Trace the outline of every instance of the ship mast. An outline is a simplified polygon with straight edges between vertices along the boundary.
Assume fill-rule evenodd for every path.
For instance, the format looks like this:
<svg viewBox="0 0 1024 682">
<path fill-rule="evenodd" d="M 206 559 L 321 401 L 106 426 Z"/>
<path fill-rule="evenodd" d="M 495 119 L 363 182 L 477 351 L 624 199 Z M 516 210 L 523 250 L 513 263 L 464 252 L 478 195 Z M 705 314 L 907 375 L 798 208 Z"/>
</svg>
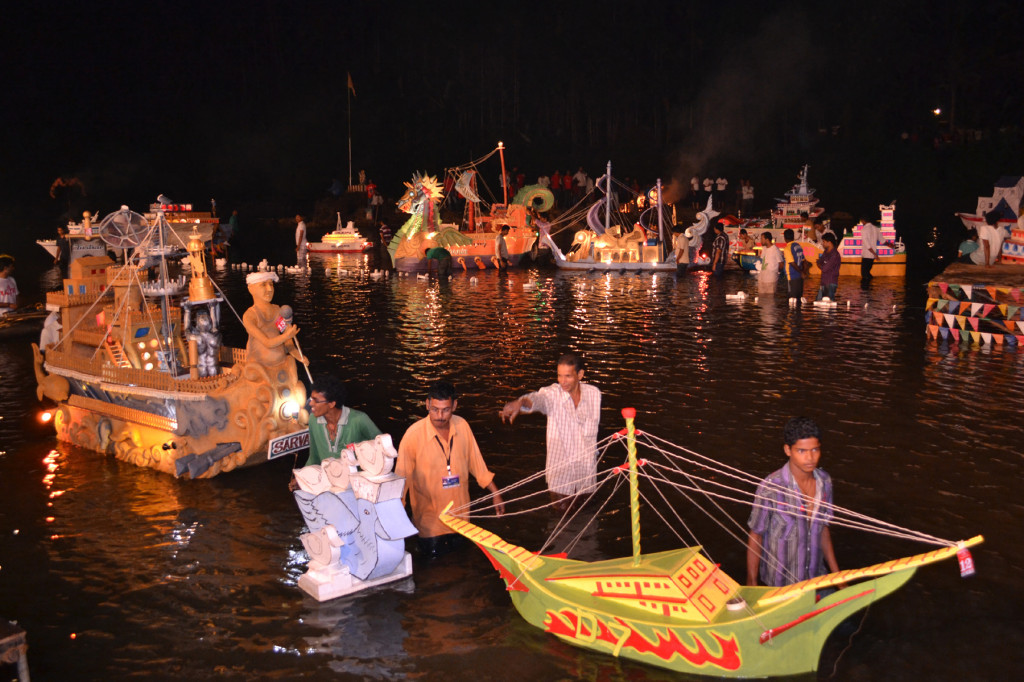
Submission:
<svg viewBox="0 0 1024 682">
<path fill-rule="evenodd" d="M 634 420 L 636 413 L 635 408 L 623 408 L 621 412 L 626 421 L 627 451 L 629 470 L 630 512 L 633 555 L 633 567 L 640 566 L 641 560 L 639 503 L 637 463 Z"/>
<path fill-rule="evenodd" d="M 507 205 L 508 201 L 507 190 L 508 186 L 504 158 L 504 150 L 503 141 L 498 141 L 498 148 L 501 165 L 501 177 L 504 200 L 504 204 Z"/>
<path fill-rule="evenodd" d="M 611 199 L 611 183 L 612 179 L 611 170 L 611 161 L 609 160 L 606 166 L 605 186 L 604 190 L 606 195 L 605 200 L 605 234 L 608 234 L 610 227 Z"/>
<path fill-rule="evenodd" d="M 166 353 L 168 370 L 172 377 L 176 377 L 178 373 L 177 360 L 175 356 L 172 331 L 169 317 L 167 289 L 168 277 L 165 248 L 164 230 L 168 225 L 163 211 L 158 211 L 158 220 L 160 272 L 159 277 L 160 286 L 163 291 L 160 298 L 164 337 L 162 339 Z"/>
<path fill-rule="evenodd" d="M 658 251 L 658 262 L 662 261 L 665 249 L 665 245 L 662 210 L 663 206 L 662 201 L 662 185 L 661 180 L 659 177 L 656 182 L 657 200 L 658 222 L 658 236 L 659 240 Z"/>
</svg>

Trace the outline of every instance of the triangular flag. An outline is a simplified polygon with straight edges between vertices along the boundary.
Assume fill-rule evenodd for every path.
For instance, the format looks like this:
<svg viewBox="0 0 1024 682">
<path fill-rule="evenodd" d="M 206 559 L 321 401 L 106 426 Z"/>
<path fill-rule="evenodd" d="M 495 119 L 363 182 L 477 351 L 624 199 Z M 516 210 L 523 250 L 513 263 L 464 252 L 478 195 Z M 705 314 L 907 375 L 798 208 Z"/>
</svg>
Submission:
<svg viewBox="0 0 1024 682">
<path fill-rule="evenodd" d="M 997 295 L 997 288 L 994 286 L 988 286 L 987 289 L 992 299 L 995 300 Z"/>
<path fill-rule="evenodd" d="M 998 293 L 1007 294 L 1011 291 L 1009 287 L 997 287 Z"/>
<path fill-rule="evenodd" d="M 954 329 L 955 323 L 954 321 L 956 317 L 952 315 L 945 312 L 944 317 L 947 326 Z"/>
<path fill-rule="evenodd" d="M 934 338 L 937 334 L 937 330 L 935 325 L 926 325 L 926 336 L 929 338 Z"/>
<path fill-rule="evenodd" d="M 931 310 L 937 307 L 936 305 L 938 300 L 934 298 L 928 297 L 926 304 L 926 310 Z"/>
<path fill-rule="evenodd" d="M 964 285 L 962 288 L 964 292 L 967 299 L 969 301 L 972 295 L 972 286 L 970 285 Z"/>
<path fill-rule="evenodd" d="M 971 304 L 968 302 L 961 302 L 959 306 L 959 312 L 962 314 L 966 313 L 970 310 Z"/>
<path fill-rule="evenodd" d="M 984 304 L 983 309 L 983 314 L 982 312 L 983 317 L 989 317 L 991 311 L 995 308 L 995 304 Z"/>
<path fill-rule="evenodd" d="M 992 343 L 992 334 L 988 332 L 982 332 L 981 336 L 985 344 L 987 345 Z"/>
<path fill-rule="evenodd" d="M 1005 304 L 1004 318 L 1008 319 L 1012 319 L 1017 313 L 1020 309 L 1020 307 L 1007 304 Z"/>
<path fill-rule="evenodd" d="M 993 341 L 994 339 L 996 345 L 998 346 L 1002 346 L 1003 344 L 1004 339 L 1004 335 L 1000 334 L 994 334 L 993 337 Z"/>
<path fill-rule="evenodd" d="M 971 325 L 976 332 L 978 329 L 978 318 L 974 317 L 970 317 L 969 320 Z"/>
<path fill-rule="evenodd" d="M 955 340 L 959 341 L 960 338 L 959 331 L 955 329 L 948 330 Z"/>
<path fill-rule="evenodd" d="M 1015 302 L 1019 302 L 1020 298 L 1020 289 L 1018 288 L 1013 288 L 1010 292 L 1011 297 L 1013 298 Z"/>
<path fill-rule="evenodd" d="M 1007 304 L 999 304 L 998 308 L 1003 316 L 1004 320 L 1005 319 L 1007 318 L 1008 306 Z"/>
<path fill-rule="evenodd" d="M 971 315 L 976 316 L 981 309 L 983 304 L 979 303 L 971 303 Z"/>
<path fill-rule="evenodd" d="M 975 343 L 980 343 L 981 341 L 981 334 L 978 332 L 973 332 L 973 331 L 969 333 L 971 337 Z"/>
<path fill-rule="evenodd" d="M 1020 343 L 1024 344 L 1024 335 L 1015 335 L 1016 340 Z"/>
<path fill-rule="evenodd" d="M 927 310 L 925 314 L 925 316 L 924 320 L 926 324 L 926 325 L 931 321 L 932 317 L 933 314 L 931 310 Z"/>
<path fill-rule="evenodd" d="M 1017 323 L 1018 326 L 1021 331 L 1024 332 L 1024 321 L 1018 320 Z"/>
<path fill-rule="evenodd" d="M 938 329 L 941 335 L 944 340 L 948 338 L 950 331 L 949 329 L 943 327 Z"/>
<path fill-rule="evenodd" d="M 947 291 L 949 287 L 948 283 L 944 282 L 939 282 L 939 287 L 943 294 L 947 293 Z"/>
</svg>

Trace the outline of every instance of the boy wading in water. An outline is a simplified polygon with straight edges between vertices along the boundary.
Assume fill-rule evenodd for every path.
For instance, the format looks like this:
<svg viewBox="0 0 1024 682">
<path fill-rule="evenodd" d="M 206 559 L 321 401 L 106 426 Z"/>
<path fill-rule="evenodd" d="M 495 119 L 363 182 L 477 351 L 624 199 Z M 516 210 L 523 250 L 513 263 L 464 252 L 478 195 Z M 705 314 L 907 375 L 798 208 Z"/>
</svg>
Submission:
<svg viewBox="0 0 1024 682">
<path fill-rule="evenodd" d="M 790 419 L 784 429 L 784 449 L 788 463 L 764 479 L 759 485 L 748 525 L 750 529 L 747 552 L 747 584 L 753 586 L 760 584 L 778 587 L 839 571 L 828 526 L 832 518 L 832 484 L 830 476 L 818 467 L 821 454 L 820 429 L 814 421 L 804 416 Z"/>
</svg>

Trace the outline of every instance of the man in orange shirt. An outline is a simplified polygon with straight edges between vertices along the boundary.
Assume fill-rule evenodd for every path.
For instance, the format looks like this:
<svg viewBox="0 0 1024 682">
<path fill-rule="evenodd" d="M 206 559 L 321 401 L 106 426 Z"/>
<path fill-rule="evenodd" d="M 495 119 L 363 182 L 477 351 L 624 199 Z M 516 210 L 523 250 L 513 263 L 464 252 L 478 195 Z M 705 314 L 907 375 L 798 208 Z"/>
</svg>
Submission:
<svg viewBox="0 0 1024 682">
<path fill-rule="evenodd" d="M 487 468 L 473 434 L 466 420 L 454 414 L 457 406 L 455 386 L 448 381 L 437 381 L 428 388 L 426 404 L 428 416 L 418 421 L 407 430 L 399 445 L 396 474 L 406 479 L 406 489 L 411 502 L 413 523 L 418 528 L 420 549 L 425 555 L 436 556 L 456 548 L 458 536 L 439 520 L 438 516 L 449 502 L 453 503 L 453 511 L 458 512 L 469 504 L 469 474 L 473 476 L 479 485 L 492 493 L 495 510 L 498 515 L 504 514 L 504 502 L 493 481 L 494 475 Z"/>
</svg>

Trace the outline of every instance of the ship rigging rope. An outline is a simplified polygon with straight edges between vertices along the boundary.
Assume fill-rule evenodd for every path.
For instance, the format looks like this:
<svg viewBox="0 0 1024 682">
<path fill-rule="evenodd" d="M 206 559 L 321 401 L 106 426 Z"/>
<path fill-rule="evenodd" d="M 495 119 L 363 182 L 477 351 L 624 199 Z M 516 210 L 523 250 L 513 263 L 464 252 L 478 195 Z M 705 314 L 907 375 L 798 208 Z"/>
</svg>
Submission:
<svg viewBox="0 0 1024 682">
<path fill-rule="evenodd" d="M 822 503 L 821 506 L 833 512 L 838 517 L 833 519 L 832 523 L 879 534 L 915 540 L 920 542 L 944 546 L 955 546 L 955 542 L 886 522 L 833 504 L 829 505 Z M 641 432 L 637 437 L 645 439 L 648 446 L 672 459 L 679 460 L 747 483 L 760 484 L 762 479 L 739 469 L 721 463 L 709 457 L 657 437 L 647 432 Z M 752 498 L 757 494 L 738 488 L 734 488 L 714 480 L 693 476 L 693 478 L 738 494 Z M 728 496 L 717 493 L 711 493 L 697 486 L 690 486 L 689 489 L 726 500 L 744 502 Z M 775 492 L 788 492 L 787 488 L 766 483 L 768 490 Z M 676 454 L 660 446 L 658 442 L 676 450 Z M 848 519 L 839 519 L 838 515 L 849 517 Z M 682 472 L 682 469 L 675 465 L 675 470 Z M 792 505 L 794 509 L 799 510 L 799 505 Z M 683 484 L 671 483 L 677 487 Z M 691 456 L 686 457 L 678 452 Z"/>
<path fill-rule="evenodd" d="M 676 528 L 681 526 L 696 544 L 701 544 L 665 495 L 663 485 L 671 486 L 739 543 L 746 546 L 748 530 L 721 506 L 716 499 L 757 507 L 756 488 L 763 484 L 769 492 L 792 493 L 790 489 L 772 484 L 758 477 L 638 429 L 636 436 L 637 442 L 662 455 L 668 463 L 645 459 L 637 474 L 651 483 L 666 506 L 671 509 L 676 523 L 670 523 L 648 495 L 642 492 L 643 499 L 682 543 L 688 542 Z M 893 524 L 820 500 L 812 514 L 832 513 L 831 525 L 942 546 L 956 546 L 955 542 Z M 567 544 L 566 553 L 577 544 L 587 529 L 598 517 L 625 479 L 619 466 L 597 473 L 596 483 L 570 514 L 564 513 L 538 553 L 543 553 L 610 479 L 617 479 L 596 513 L 591 513 L 588 522 Z M 452 511 L 453 515 L 465 514 L 472 508 L 477 513 L 495 510 L 493 493 Z M 681 463 L 753 486 L 754 490 L 741 488 L 684 470 Z M 613 442 L 627 443 L 619 431 L 598 442 L 598 460 L 604 457 Z M 535 481 L 546 474 L 543 470 L 498 491 L 504 494 Z M 509 517 L 532 513 L 557 504 L 553 501 L 520 511 L 506 512 Z M 687 492 L 703 494 L 718 512 L 706 509 Z M 543 495 L 548 491 L 540 490 L 504 501 L 512 503 Z M 800 505 L 776 501 L 778 506 L 791 508 L 794 513 L 804 513 Z M 682 475 L 687 481 L 672 480 L 669 475 Z"/>
</svg>

